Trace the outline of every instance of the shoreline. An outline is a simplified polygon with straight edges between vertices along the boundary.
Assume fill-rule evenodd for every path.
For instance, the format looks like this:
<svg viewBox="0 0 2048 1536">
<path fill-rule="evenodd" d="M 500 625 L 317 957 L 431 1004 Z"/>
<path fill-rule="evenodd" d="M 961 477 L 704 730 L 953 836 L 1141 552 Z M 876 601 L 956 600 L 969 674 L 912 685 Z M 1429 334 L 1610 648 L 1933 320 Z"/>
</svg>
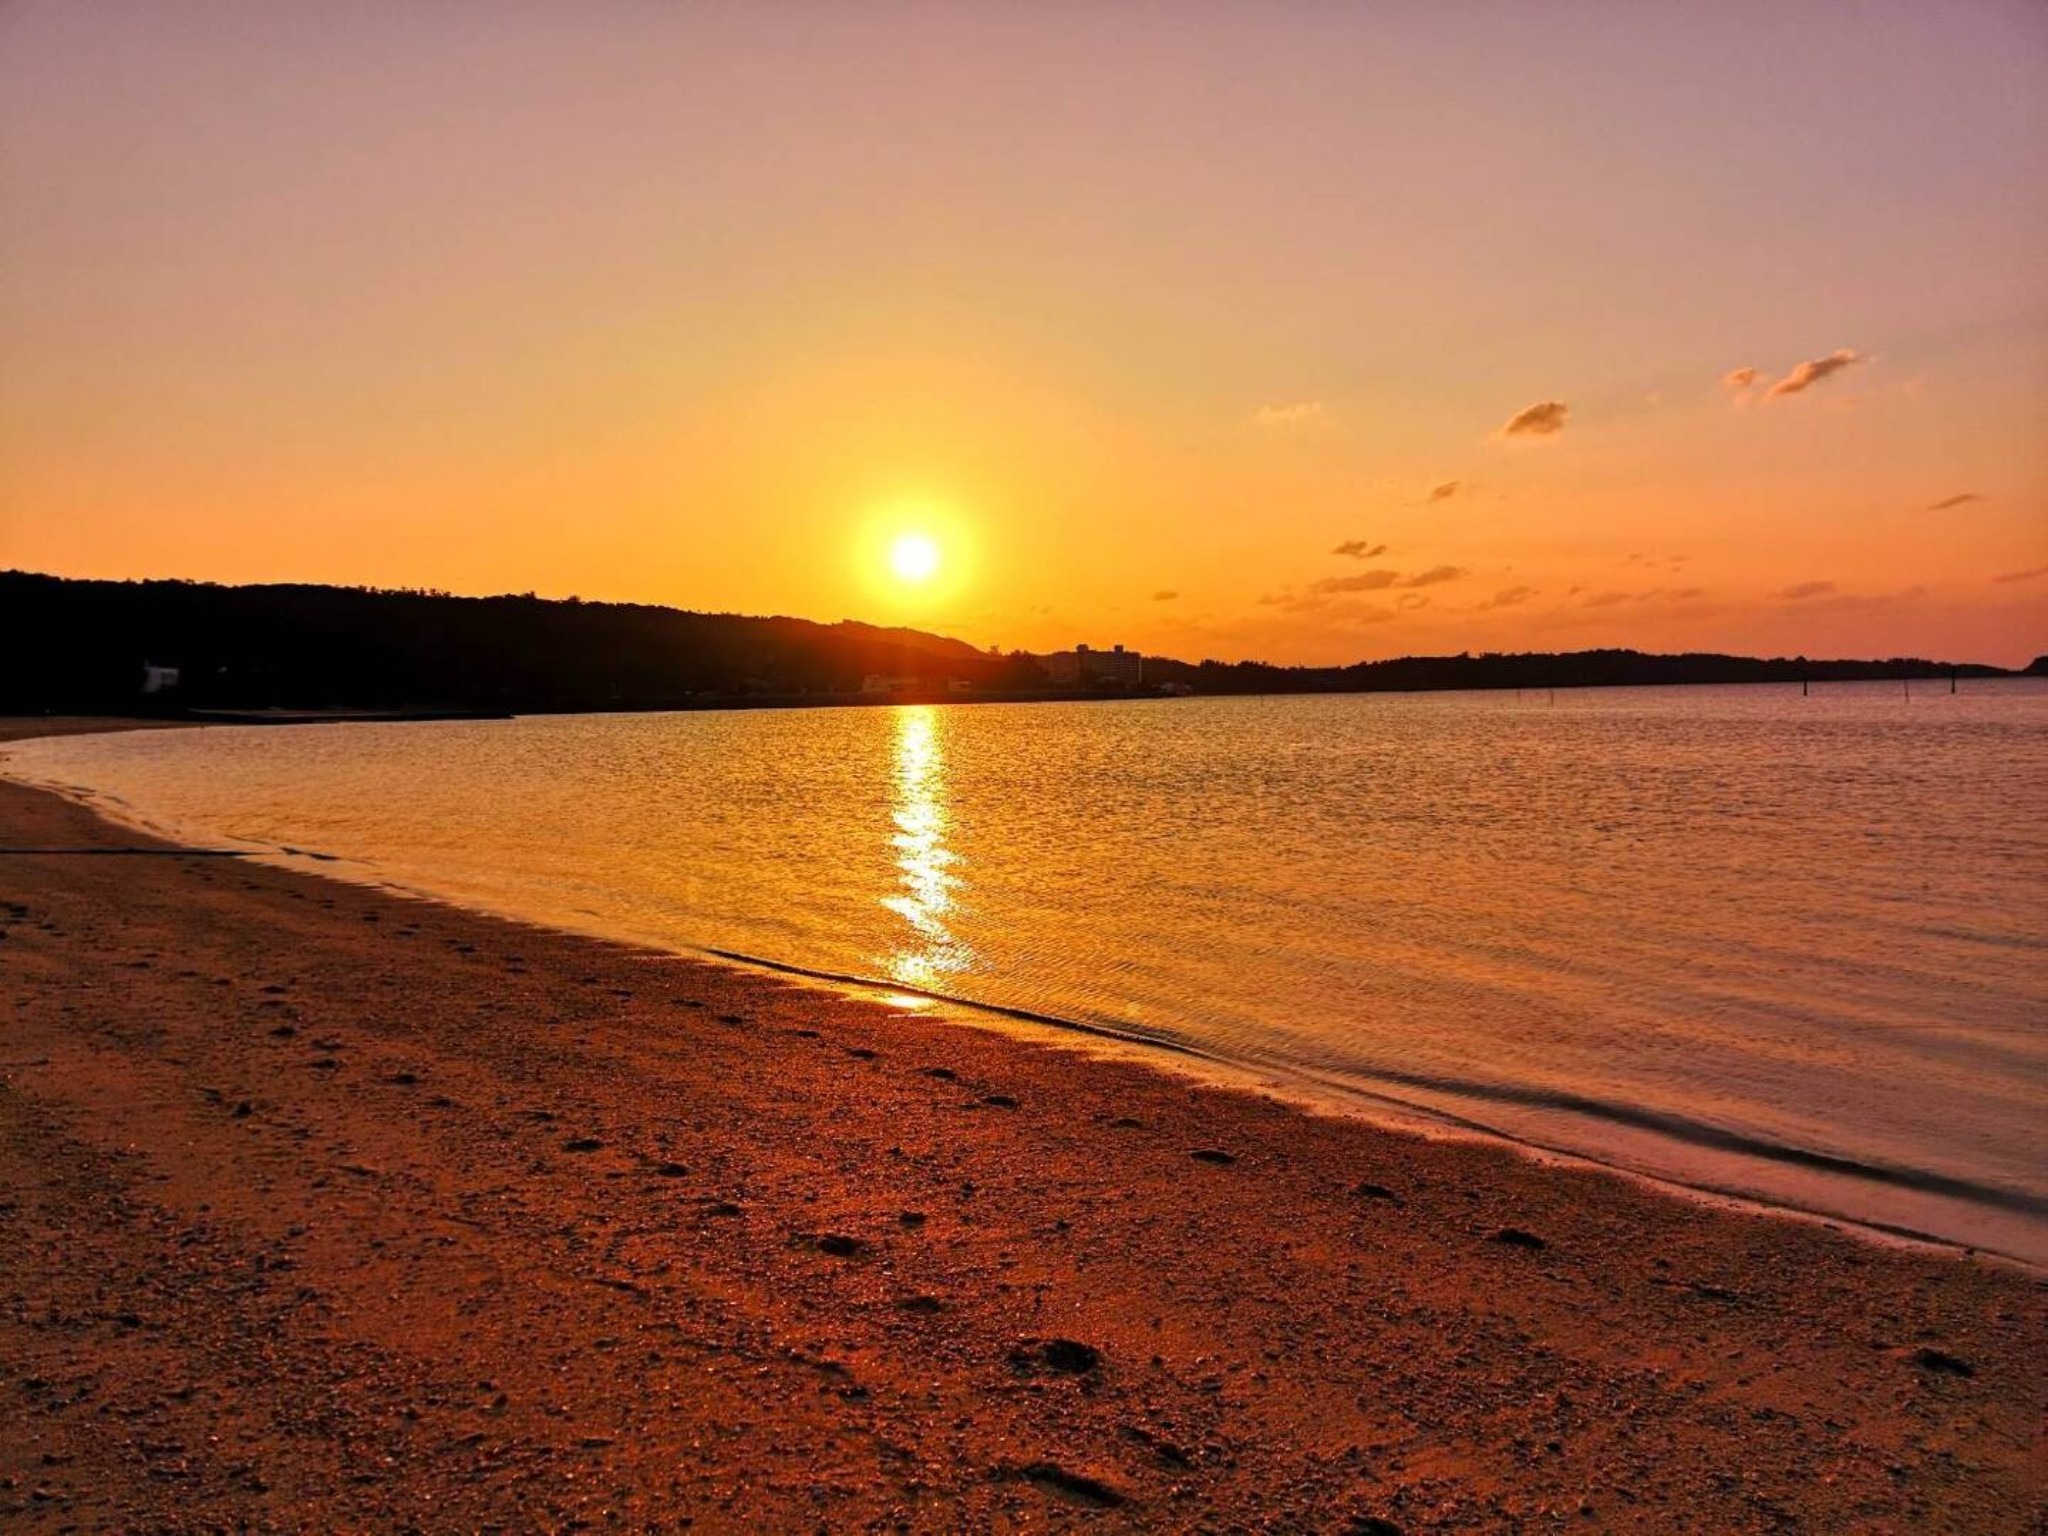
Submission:
<svg viewBox="0 0 2048 1536">
<path fill-rule="evenodd" d="M 2048 1274 L 2048 1258 L 2004 1244 L 1998 1232 L 1947 1231 L 1828 1206 L 1827 1193 L 1890 1186 L 1909 1197 L 2036 1214 L 2023 1197 L 1947 1175 L 1886 1163 L 1861 1163 L 1794 1145 L 1746 1141 L 1702 1122 L 1674 1121 L 1613 1105 L 1565 1106 L 1568 1112 L 1591 1116 L 1615 1144 L 1592 1151 L 1485 1118 L 1485 1103 L 1445 1086 L 1439 1102 L 1404 1094 L 1404 1080 L 1350 1079 L 1292 1063 L 1221 1055 L 1191 1041 L 1132 1033 L 1107 1024 L 934 991 L 551 914 L 533 914 L 358 872 L 345 856 L 246 840 L 231 855 L 481 915 L 685 959 L 731 965 L 756 975 L 793 977 L 857 999 L 915 998 L 930 1006 L 927 1017 L 1009 1032 L 1032 1043 L 1092 1057 L 1131 1060 L 1197 1083 L 1281 1097 L 1303 1113 L 1350 1118 L 1384 1129 L 1433 1138 L 1469 1139 L 1509 1148 L 1541 1165 L 1588 1169 L 1621 1177 L 1660 1194 L 1721 1209 L 1836 1227 L 1873 1242 L 1995 1259 L 2036 1275 Z M 189 847 L 205 829 L 151 819 L 118 798 L 56 780 L 17 778 L 10 781 L 59 796 L 124 831 Z M 59 729 L 43 732 L 36 721 L 0 719 L 0 747 L 39 735 L 248 724 L 226 719 L 56 717 Z M 1729 1160 L 1724 1170 L 1706 1164 L 1689 1174 L 1654 1170 L 1628 1158 L 1629 1138 L 1702 1147 Z M 1745 1163 L 1802 1169 L 1821 1180 L 1805 1200 L 1741 1180 Z M 270 724 L 387 722 L 401 717 L 340 715 L 265 721 Z M 434 721 L 448 716 L 403 716 L 404 721 Z"/>
<path fill-rule="evenodd" d="M 0 1235 L 21 1258 L 0 1280 L 0 1395 L 19 1404 L 20 1435 L 0 1436 L 0 1509 L 29 1528 L 555 1524 L 577 1518 L 729 1529 L 1244 1528 L 1318 1529 L 1677 1528 L 2027 1529 L 2042 1511 L 2048 1289 L 2012 1265 L 1679 1198 L 1627 1176 L 1301 1110 L 1268 1097 L 713 964 L 520 923 L 252 860 L 208 860 L 157 842 L 148 858 L 0 858 L 0 983 L 10 1023 L 0 1074 Z M 0 844 L 83 849 L 113 841 L 112 825 L 71 800 L 1 783 Z"/>
<path fill-rule="evenodd" d="M 1909 695 L 1913 683 L 1951 684 L 1937 693 L 1956 694 L 1956 682 L 1989 683 L 2044 680 L 2048 673 L 1970 663 L 1855 676 L 1809 677 L 1797 676 L 1425 684 L 1176 691 L 1170 683 L 1121 689 L 1052 687 L 1026 690 L 981 689 L 958 692 L 940 689 L 908 689 L 882 693 L 702 694 L 606 703 L 418 706 L 351 705 L 318 707 L 207 705 L 182 707 L 152 716 L 73 714 L 56 705 L 46 719 L 106 722 L 103 729 L 125 729 L 144 724 L 192 727 L 210 725 L 287 726 L 351 723 L 403 723 L 593 715 L 698 713 L 952 705 L 1185 702 L 1206 700 L 1355 698 L 1383 696 L 1402 699 L 1438 695 L 1513 695 L 1705 688 L 1840 689 L 1903 686 Z M 38 717 L 0 715 L 0 719 L 24 720 Z"/>
</svg>

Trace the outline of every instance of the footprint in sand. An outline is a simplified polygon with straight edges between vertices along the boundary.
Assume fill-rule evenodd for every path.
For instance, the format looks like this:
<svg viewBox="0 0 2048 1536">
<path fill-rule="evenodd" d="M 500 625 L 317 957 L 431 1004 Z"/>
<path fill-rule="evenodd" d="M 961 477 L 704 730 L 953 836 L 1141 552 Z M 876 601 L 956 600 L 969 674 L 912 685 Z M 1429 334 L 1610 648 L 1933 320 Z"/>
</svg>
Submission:
<svg viewBox="0 0 2048 1536">
<path fill-rule="evenodd" d="M 1009 1352 L 1008 1361 L 1014 1368 L 1028 1372 L 1042 1369 L 1065 1375 L 1086 1375 L 1098 1371 L 1102 1364 L 1102 1355 L 1095 1347 L 1070 1338 L 1024 1339 Z"/>
<path fill-rule="evenodd" d="M 1114 1508 L 1127 1503 L 1127 1496 L 1101 1478 L 1073 1471 L 1049 1460 L 1024 1465 L 1016 1475 L 1028 1483 L 1077 1503 L 1098 1508 Z"/>
<path fill-rule="evenodd" d="M 1968 1362 L 1959 1357 L 1931 1347 L 1923 1347 L 1914 1351 L 1910 1357 L 1912 1363 L 1919 1368 L 1932 1372 L 1966 1378 L 1975 1377 L 1975 1368 Z"/>
</svg>

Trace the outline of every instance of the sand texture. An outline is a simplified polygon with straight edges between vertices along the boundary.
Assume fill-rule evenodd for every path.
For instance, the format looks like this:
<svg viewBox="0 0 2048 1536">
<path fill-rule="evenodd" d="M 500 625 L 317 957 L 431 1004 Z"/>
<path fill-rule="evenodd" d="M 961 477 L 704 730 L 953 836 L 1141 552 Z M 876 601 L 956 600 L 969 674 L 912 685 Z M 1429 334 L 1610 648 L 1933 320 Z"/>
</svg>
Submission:
<svg viewBox="0 0 2048 1536">
<path fill-rule="evenodd" d="M 1819 1224 L 1732 1213 L 1479 1144 L 1429 1141 L 717 966 L 561 935 L 296 873 L 150 845 L 46 794 L 0 784 L 0 850 L 0 880 L 0 1525 L 9 1530 L 461 1530 L 960 1531 L 1072 1528 L 1229 1531 L 2041 1531 L 2048 1296 L 2037 1276 L 1979 1258 L 1877 1245 Z"/>
</svg>

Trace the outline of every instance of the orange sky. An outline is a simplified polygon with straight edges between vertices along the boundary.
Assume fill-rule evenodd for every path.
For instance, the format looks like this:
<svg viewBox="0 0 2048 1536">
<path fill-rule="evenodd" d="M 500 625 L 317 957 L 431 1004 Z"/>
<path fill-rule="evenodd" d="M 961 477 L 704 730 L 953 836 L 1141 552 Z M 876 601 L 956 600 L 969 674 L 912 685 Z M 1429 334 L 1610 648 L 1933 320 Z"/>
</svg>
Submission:
<svg viewBox="0 0 2048 1536">
<path fill-rule="evenodd" d="M 1006 647 L 1121 642 L 1174 655 L 1327 662 L 1420 651 L 1633 646 L 2027 661 L 2048 642 L 2048 13 L 2036 4 L 1243 7 L 435 5 L 12 1 L 0 9 L 0 564 L 79 575 L 311 580 L 551 593 L 915 624 Z M 888 534 L 915 524 L 945 548 L 941 577 L 915 589 L 887 576 Z"/>
</svg>

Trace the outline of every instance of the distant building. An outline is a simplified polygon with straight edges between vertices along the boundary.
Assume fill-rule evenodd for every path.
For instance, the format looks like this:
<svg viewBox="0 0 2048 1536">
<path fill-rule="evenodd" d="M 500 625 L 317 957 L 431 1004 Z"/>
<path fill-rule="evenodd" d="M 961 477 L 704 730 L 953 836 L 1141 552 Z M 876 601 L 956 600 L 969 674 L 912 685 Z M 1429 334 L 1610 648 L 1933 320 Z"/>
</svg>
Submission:
<svg viewBox="0 0 2048 1536">
<path fill-rule="evenodd" d="M 887 695 L 919 691 L 924 686 L 922 678 L 905 675 L 868 674 L 863 678 L 860 691 L 866 695 Z"/>
<path fill-rule="evenodd" d="M 180 668 L 145 662 L 142 669 L 143 675 L 140 691 L 144 694 L 155 694 L 177 689 L 180 685 L 181 673 Z"/>
<path fill-rule="evenodd" d="M 1044 668 L 1055 684 L 1063 686 L 1083 686 L 1097 682 L 1112 682 L 1128 687 L 1137 687 L 1143 684 L 1143 659 L 1141 654 L 1127 649 L 1120 644 L 1107 651 L 1099 650 L 1082 643 L 1069 652 L 1056 653 L 1043 659 Z"/>
<path fill-rule="evenodd" d="M 973 692 L 973 684 L 969 679 L 954 678 L 948 680 L 947 687 L 948 693 L 954 695 L 964 695 Z"/>
</svg>

